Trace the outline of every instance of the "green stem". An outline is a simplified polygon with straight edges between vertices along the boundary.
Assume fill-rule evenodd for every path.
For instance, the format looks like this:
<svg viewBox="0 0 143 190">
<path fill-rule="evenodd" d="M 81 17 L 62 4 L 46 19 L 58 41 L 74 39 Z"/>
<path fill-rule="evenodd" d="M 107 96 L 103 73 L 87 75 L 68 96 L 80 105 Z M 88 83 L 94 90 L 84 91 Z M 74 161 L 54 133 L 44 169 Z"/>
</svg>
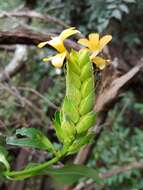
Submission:
<svg viewBox="0 0 143 190">
<path fill-rule="evenodd" d="M 59 161 L 60 158 L 58 157 L 54 157 L 54 158 L 49 161 L 48 161 L 37 166 L 32 166 L 34 167 L 26 169 L 19 171 L 11 171 L 11 172 L 9 171 L 5 172 L 5 176 L 10 178 L 23 179 L 33 176 L 30 174 L 37 174 L 38 171 L 38 173 L 45 169 L 49 166 Z"/>
</svg>

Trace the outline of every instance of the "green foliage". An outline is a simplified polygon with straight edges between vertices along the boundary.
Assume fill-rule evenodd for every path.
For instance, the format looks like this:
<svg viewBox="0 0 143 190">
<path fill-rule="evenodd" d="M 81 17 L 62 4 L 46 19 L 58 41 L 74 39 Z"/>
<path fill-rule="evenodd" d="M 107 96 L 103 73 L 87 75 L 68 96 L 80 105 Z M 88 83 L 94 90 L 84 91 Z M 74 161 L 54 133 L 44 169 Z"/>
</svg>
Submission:
<svg viewBox="0 0 143 190">
<path fill-rule="evenodd" d="M 15 99 L 13 96 L 11 96 L 7 98 L 7 101 L 1 101 L 0 104 L 0 117 L 5 119 L 5 121 L 8 120 L 6 121 L 10 120 L 10 119 L 13 115 L 13 114 L 16 110 L 17 104 L 16 106 Z M 5 95 L 3 92 L 3 98 L 4 96 L 7 97 L 7 96 L 6 92 Z M 7 123 L 8 125 L 8 122 Z"/>
<path fill-rule="evenodd" d="M 25 67 L 21 72 L 11 79 L 11 83 L 7 84 L 6 83 L 1 87 L 0 100 L 0 119 L 3 124 L 2 126 L 5 126 L 5 130 L 4 133 L 8 135 L 12 134 L 15 129 L 21 127 L 37 127 L 37 121 L 38 123 L 38 127 L 42 127 L 42 131 L 46 132 L 50 123 L 50 121 L 53 116 L 55 111 L 60 105 L 62 100 L 64 96 L 65 88 L 65 80 L 63 76 L 63 70 L 59 75 L 57 72 L 50 64 L 47 65 L 40 62 L 45 53 L 45 50 L 39 52 L 39 58 L 37 55 L 37 48 L 29 48 L 29 58 Z M 11 53 L 8 53 L 7 56 L 4 54 L 0 54 L 2 60 L 9 62 L 4 58 L 11 58 Z M 0 69 L 4 70 L 3 69 L 5 63 L 1 62 Z M 27 104 L 27 99 L 31 105 L 31 106 Z"/>
<path fill-rule="evenodd" d="M 68 165 L 67 163 L 67 165 L 61 168 L 56 168 L 58 169 L 50 167 L 46 170 L 48 171 L 44 171 L 44 175 L 45 174 L 52 176 L 56 181 L 57 182 L 65 184 L 72 184 L 76 182 L 80 179 L 84 177 L 85 178 L 89 178 L 93 179 L 98 185 L 100 182 L 100 180 L 97 171 L 89 167 L 81 165 L 72 165 L 74 164 Z"/>
<path fill-rule="evenodd" d="M 4 11 L 5 10 L 9 10 L 13 9 L 21 4 L 21 0 L 13 0 L 15 1 L 8 0 L 2 1 L 4 0 L 0 0 L 0 9 Z"/>
<path fill-rule="evenodd" d="M 31 164 L 27 165 L 26 169 L 21 172 L 12 172 L 9 174 L 11 178 L 11 174 L 15 174 L 16 179 L 20 180 L 23 179 L 27 178 L 31 176 L 40 175 L 46 175 L 51 176 L 54 180 L 60 184 L 71 184 L 77 182 L 79 179 L 84 178 L 89 178 L 93 179 L 98 185 L 100 183 L 100 179 L 98 173 L 93 169 L 89 167 L 80 165 L 68 164 L 66 166 L 59 168 L 54 168 L 50 166 L 45 169 L 45 171 L 43 167 L 43 171 L 39 171 L 39 172 L 35 170 L 32 170 L 32 168 L 34 169 L 39 167 L 38 164 L 33 163 L 29 163 Z M 55 161 L 55 159 L 54 159 L 50 161 Z M 28 170 L 32 171 L 28 173 Z M 6 173 L 8 173 L 7 171 Z"/>
<path fill-rule="evenodd" d="M 40 174 L 51 165 L 59 161 L 61 157 L 77 152 L 81 147 L 92 141 L 93 135 L 89 133 L 88 129 L 92 127 L 95 121 L 95 113 L 93 112 L 94 100 L 94 81 L 92 64 L 89 57 L 89 51 L 83 50 L 78 52 L 72 51 L 70 55 L 72 59 L 69 59 L 66 64 L 67 68 L 66 73 L 66 95 L 60 111 L 55 114 L 54 125 L 56 132 L 58 138 L 63 147 L 57 150 L 50 141 L 43 133 L 38 130 L 34 128 L 22 128 L 16 130 L 16 137 L 7 137 L 7 144 L 25 147 L 36 148 L 49 151 L 53 153 L 53 158 L 46 162 L 33 166 L 29 166 L 20 171 L 5 171 L 4 174 L 6 177 L 14 179 L 23 179 Z M 75 173 L 74 181 L 76 176 L 78 180 L 81 173 L 78 169 L 85 170 L 85 168 L 77 167 L 78 168 L 70 172 L 70 176 L 73 171 L 73 176 Z M 90 177 L 96 179 L 95 173 L 96 172 L 87 168 L 87 171 L 85 176 Z M 1 161 L 6 164 L 4 157 L 2 157 Z M 86 89 L 86 93 L 83 93 L 82 89 Z M 64 173 L 64 170 L 67 171 L 67 168 L 62 170 Z M 85 69 L 86 68 L 88 72 L 86 74 Z M 75 74 L 79 72 L 79 75 Z M 89 87 L 86 87 L 88 83 Z M 74 78 L 76 80 L 71 80 Z M 77 85 L 77 80 L 79 82 Z M 85 73 L 85 76 L 82 74 Z M 69 62 L 73 62 L 73 64 Z"/>
<path fill-rule="evenodd" d="M 10 166 L 8 160 L 7 162 L 8 153 L 6 149 L 2 146 L 0 146 L 0 171 L 1 171 L 0 175 L 2 175 L 2 172 L 6 170 L 4 169 L 9 170 L 10 168 Z"/>
<path fill-rule="evenodd" d="M 112 20 L 112 19 L 116 19 L 117 21 L 121 21 L 124 14 L 129 14 L 130 12 L 130 4 L 133 4 L 137 2 L 136 0 L 91 0 L 87 1 L 83 0 L 84 1 L 69 0 L 66 0 L 62 1 L 52 1 L 54 2 L 47 4 L 51 7 L 55 6 L 55 3 L 57 3 L 61 6 L 65 6 L 65 10 L 61 12 L 63 14 L 59 14 L 60 9 L 56 9 L 50 13 L 55 15 L 65 19 L 66 19 L 67 22 L 67 19 L 71 21 L 73 25 L 78 25 L 82 31 L 90 30 L 91 31 L 96 31 L 101 32 L 105 31 Z M 84 27 L 86 24 L 86 29 Z M 80 19 L 75 19 L 78 18 Z"/>
<path fill-rule="evenodd" d="M 131 47 L 137 46 L 141 44 L 141 40 L 142 38 L 140 34 L 142 30 L 142 26 L 139 23 L 142 19 L 143 1 L 139 0 L 87 0 L 89 1 L 84 0 L 80 1 L 74 0 L 57 0 L 53 1 L 46 1 L 41 11 L 47 12 L 52 15 L 63 20 L 68 23 L 72 26 L 76 26 L 78 29 L 86 34 L 90 32 L 100 32 L 105 33 L 109 32 L 114 36 L 114 40 L 120 40 L 122 36 L 123 42 L 127 44 L 130 48 Z M 65 7 L 64 8 L 61 13 L 61 7 Z"/>
<path fill-rule="evenodd" d="M 128 2 L 124 0 L 95 0 L 97 1 L 90 0 L 88 3 L 89 7 L 86 12 L 85 18 L 87 18 L 89 19 L 88 24 L 88 28 L 91 30 L 97 30 L 100 32 L 104 31 L 107 27 L 112 19 L 116 19 L 119 21 L 121 21 L 124 14 L 128 14 L 129 12 L 129 3 L 135 3 L 135 1 L 134 0 L 129 2 L 128 0 Z"/>
<path fill-rule="evenodd" d="M 17 129 L 16 132 L 16 136 L 21 136 L 20 138 L 16 137 L 8 137 L 7 140 L 7 144 L 19 146 L 29 147 L 33 148 L 37 148 L 41 150 L 44 150 L 53 151 L 54 147 L 53 146 L 47 137 L 41 133 L 38 129 L 32 128 L 20 128 L 22 129 Z"/>
<path fill-rule="evenodd" d="M 125 94 L 121 103 L 116 105 L 114 109 L 109 112 L 109 126 L 105 126 L 105 128 L 101 135 L 93 152 L 92 158 L 89 163 L 90 166 L 95 166 L 99 173 L 109 172 L 118 167 L 123 167 L 131 164 L 135 162 L 143 161 L 143 148 L 142 144 L 143 140 L 142 129 L 136 128 L 136 122 L 138 117 L 142 117 L 143 105 L 135 102 L 131 93 L 127 93 L 129 94 Z M 142 190 L 143 186 L 142 179 L 142 171 L 137 169 L 133 169 L 126 172 L 121 173 L 108 178 L 103 181 L 103 190 L 115 190 L 113 189 L 121 190 L 119 189 L 126 190 Z M 131 112 L 132 121 L 129 116 L 127 117 L 124 116 L 128 113 L 129 114 Z"/>
</svg>

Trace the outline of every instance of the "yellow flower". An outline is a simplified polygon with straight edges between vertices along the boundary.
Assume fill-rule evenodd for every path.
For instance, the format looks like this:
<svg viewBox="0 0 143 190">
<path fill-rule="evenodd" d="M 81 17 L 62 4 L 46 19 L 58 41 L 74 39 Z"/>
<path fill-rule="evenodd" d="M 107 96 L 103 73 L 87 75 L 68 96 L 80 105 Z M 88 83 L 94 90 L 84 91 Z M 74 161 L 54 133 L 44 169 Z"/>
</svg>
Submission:
<svg viewBox="0 0 143 190">
<path fill-rule="evenodd" d="M 61 33 L 58 37 L 53 37 L 52 40 L 39 43 L 38 46 L 40 48 L 41 48 L 48 44 L 49 45 L 55 48 L 59 53 L 57 55 L 42 59 L 44 60 L 42 61 L 48 62 L 46 61 L 51 61 L 54 66 L 58 68 L 62 67 L 64 60 L 68 54 L 68 53 L 64 45 L 64 40 L 70 36 L 76 34 L 76 33 L 80 33 L 79 31 L 74 28 L 76 27 L 72 27 L 68 29 L 67 29 L 62 32 Z"/>
<path fill-rule="evenodd" d="M 84 38 L 79 40 L 78 39 L 78 43 L 86 47 L 91 51 L 91 55 L 90 58 L 92 62 L 94 62 L 99 69 L 104 69 L 105 67 L 109 62 L 109 60 L 106 60 L 98 56 L 97 56 L 101 51 L 107 44 L 108 43 L 111 41 L 112 37 L 111 35 L 107 35 L 103 36 L 100 40 L 99 38 L 99 34 L 97 33 L 92 33 L 90 34 L 89 35 L 89 39 Z"/>
</svg>

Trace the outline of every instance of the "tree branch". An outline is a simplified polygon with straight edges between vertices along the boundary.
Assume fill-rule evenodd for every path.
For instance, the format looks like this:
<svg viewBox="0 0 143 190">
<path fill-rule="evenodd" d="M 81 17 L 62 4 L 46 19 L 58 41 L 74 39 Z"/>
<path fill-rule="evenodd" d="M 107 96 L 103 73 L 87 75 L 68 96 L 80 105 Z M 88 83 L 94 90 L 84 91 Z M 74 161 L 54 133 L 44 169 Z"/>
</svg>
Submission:
<svg viewBox="0 0 143 190">
<path fill-rule="evenodd" d="M 117 96 L 120 89 L 136 75 L 140 70 L 143 66 L 143 58 L 140 60 L 139 61 L 136 66 L 135 66 L 125 74 L 120 77 L 117 78 L 111 82 L 109 86 L 104 88 L 103 90 L 99 95 L 96 100 L 95 106 L 94 109 L 95 112 L 100 112 L 104 110 L 106 106 L 114 100 Z"/>
<path fill-rule="evenodd" d="M 24 65 L 27 59 L 27 47 L 23 45 L 17 45 L 16 48 L 13 58 L 9 64 L 5 67 L 4 71 L 0 73 L 0 82 L 2 82 L 6 80 L 9 80 L 10 76 L 11 77 L 21 69 Z"/>
<path fill-rule="evenodd" d="M 127 172 L 133 169 L 143 169 L 143 162 L 141 161 L 139 162 L 134 162 L 128 165 L 124 166 L 119 166 L 115 168 L 110 171 L 100 174 L 101 178 L 101 179 L 105 179 L 111 177 L 115 175 L 119 175 L 118 174 Z M 85 189 L 87 189 L 87 186 L 91 185 L 92 184 L 93 184 L 95 188 L 96 185 L 98 188 L 96 189 L 100 189 L 101 188 L 97 186 L 94 181 L 91 179 L 88 180 L 84 182 L 79 183 L 73 190 L 80 190 L 84 188 Z"/>
<path fill-rule="evenodd" d="M 24 28 L 18 28 L 14 31 L 0 31 L 0 44 L 6 45 L 15 44 L 19 44 L 32 45 L 36 45 L 41 42 L 44 41 L 49 40 L 51 39 L 51 35 L 45 34 L 43 34 L 36 32 L 31 31 Z"/>
<path fill-rule="evenodd" d="M 0 44 L 22 44 L 32 45 L 36 45 L 40 42 L 49 40 L 51 39 L 51 35 L 38 33 L 39 32 L 33 32 L 30 30 L 19 28 L 17 30 L 12 32 L 10 31 L 4 32 L 0 31 Z M 27 57 L 27 47 L 24 45 L 23 46 L 17 45 L 16 48 L 16 50 L 14 56 L 12 60 L 0 75 L 0 80 L 1 82 L 7 80 L 11 77 L 15 75 L 24 65 Z M 68 48 L 72 48 L 79 51 L 80 47 L 78 44 L 71 40 L 65 40 L 65 46 Z"/>
<path fill-rule="evenodd" d="M 28 11 L 22 11 L 14 12 L 16 11 L 8 12 L 1 12 L 0 14 L 0 18 L 18 17 L 22 17 L 22 18 L 24 17 L 34 19 L 32 18 L 42 20 L 44 22 L 48 22 L 57 24 L 63 26 L 65 28 L 70 27 L 61 20 L 53 16 L 48 15 L 46 14 L 44 15 L 38 12 L 30 10 L 26 10 Z"/>
<path fill-rule="evenodd" d="M 44 41 L 50 40 L 54 35 L 53 35 L 46 33 L 35 32 L 27 29 L 25 28 L 17 28 L 16 30 L 12 31 L 4 31 L 6 32 L 0 31 L 0 44 L 5 45 L 19 44 L 32 45 L 36 45 L 41 42 Z M 76 50 L 78 50 L 82 47 L 73 41 L 71 40 L 65 40 L 65 46 L 68 48 L 72 48 Z"/>
</svg>

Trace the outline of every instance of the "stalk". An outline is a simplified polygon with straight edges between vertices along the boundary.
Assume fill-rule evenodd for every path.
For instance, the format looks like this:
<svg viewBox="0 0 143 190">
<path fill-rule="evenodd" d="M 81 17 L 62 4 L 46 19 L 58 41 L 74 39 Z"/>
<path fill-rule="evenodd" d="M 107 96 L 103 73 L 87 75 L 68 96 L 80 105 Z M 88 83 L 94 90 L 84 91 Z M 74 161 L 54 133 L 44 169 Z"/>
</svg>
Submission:
<svg viewBox="0 0 143 190">
<path fill-rule="evenodd" d="M 6 171 L 4 174 L 6 177 L 13 180 L 16 179 L 16 180 L 25 179 L 29 177 L 33 176 L 48 168 L 49 166 L 58 162 L 60 158 L 56 157 L 54 157 L 54 158 L 48 161 L 37 166 L 35 166 L 31 168 L 26 169 L 19 171 Z"/>
</svg>

